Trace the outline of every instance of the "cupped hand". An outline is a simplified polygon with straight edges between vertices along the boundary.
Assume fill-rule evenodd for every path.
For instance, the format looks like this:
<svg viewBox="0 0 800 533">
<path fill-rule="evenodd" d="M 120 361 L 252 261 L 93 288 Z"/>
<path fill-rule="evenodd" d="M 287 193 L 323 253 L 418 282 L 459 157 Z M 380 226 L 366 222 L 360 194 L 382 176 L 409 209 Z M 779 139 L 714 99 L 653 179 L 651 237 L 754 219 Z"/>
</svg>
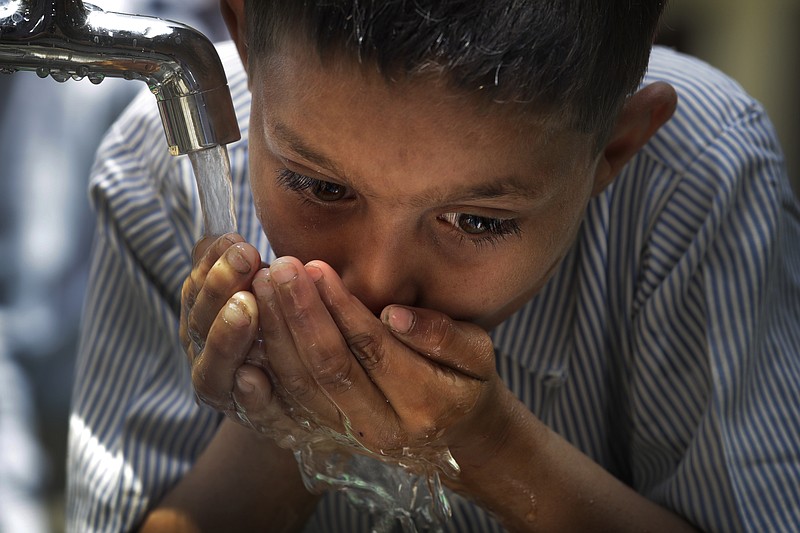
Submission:
<svg viewBox="0 0 800 533">
<path fill-rule="evenodd" d="M 183 285 L 180 336 L 192 368 L 192 382 L 199 400 L 278 440 L 297 437 L 299 431 L 322 427 L 348 436 L 370 451 L 384 455 L 401 455 L 403 450 L 432 444 L 450 446 L 488 433 L 501 382 L 494 365 L 494 352 L 488 335 L 476 325 L 455 321 L 437 311 L 389 305 L 378 319 L 347 289 L 335 271 L 321 260 L 304 265 L 294 258 L 280 258 L 269 268 L 263 268 L 258 251 L 237 235 L 232 234 L 199 242 L 193 255 L 194 267 Z"/>
<path fill-rule="evenodd" d="M 286 256 L 255 275 L 252 284 L 269 372 L 284 405 L 292 405 L 292 417 L 308 417 L 310 423 L 332 428 L 353 438 L 362 446 L 375 453 L 392 456 L 402 454 L 403 450 L 432 444 L 450 446 L 472 437 L 482 438 L 488 430 L 502 383 L 495 370 L 493 347 L 488 335 L 476 325 L 455 321 L 436 311 L 393 305 L 385 308 L 380 318 L 374 316 L 346 287 L 333 269 L 319 260 L 306 265 Z M 243 400 L 249 409 L 259 407 L 258 402 Z"/>
<path fill-rule="evenodd" d="M 264 352 L 258 334 L 258 309 L 250 289 L 255 274 L 263 266 L 258 251 L 237 234 L 228 234 L 215 239 L 206 238 L 198 242 L 193 252 L 193 268 L 183 285 L 180 324 L 180 337 L 191 366 L 193 385 L 199 400 L 217 409 L 240 418 L 241 409 L 237 409 L 234 393 L 235 383 L 240 383 L 249 390 L 256 385 L 262 394 L 270 396 L 270 384 L 263 370 Z"/>
<path fill-rule="evenodd" d="M 267 367 L 268 356 L 259 326 L 259 309 L 251 290 L 258 271 L 266 272 L 258 251 L 238 234 L 228 234 L 218 238 L 205 238 L 197 243 L 193 252 L 193 269 L 183 284 L 180 323 L 180 338 L 191 367 L 192 384 L 198 400 L 226 414 L 234 421 L 267 434 L 285 447 L 290 447 L 308 428 L 297 424 L 296 416 L 289 416 L 298 409 L 274 394 Z"/>
</svg>

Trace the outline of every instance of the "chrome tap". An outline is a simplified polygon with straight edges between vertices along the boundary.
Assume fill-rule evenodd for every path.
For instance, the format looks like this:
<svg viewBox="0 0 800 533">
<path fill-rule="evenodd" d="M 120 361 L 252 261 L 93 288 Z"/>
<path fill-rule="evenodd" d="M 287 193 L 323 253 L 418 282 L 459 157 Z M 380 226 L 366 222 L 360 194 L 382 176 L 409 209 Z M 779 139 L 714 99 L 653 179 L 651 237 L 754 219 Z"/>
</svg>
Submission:
<svg viewBox="0 0 800 533">
<path fill-rule="evenodd" d="M 107 12 L 81 0 L 0 0 L 0 72 L 33 71 L 43 78 L 50 76 L 59 81 L 87 78 L 94 83 L 100 83 L 106 76 L 146 82 L 157 101 L 170 153 L 174 155 L 192 153 L 239 140 L 240 134 L 224 70 L 214 47 L 203 34 L 186 25 L 153 17 Z"/>
</svg>

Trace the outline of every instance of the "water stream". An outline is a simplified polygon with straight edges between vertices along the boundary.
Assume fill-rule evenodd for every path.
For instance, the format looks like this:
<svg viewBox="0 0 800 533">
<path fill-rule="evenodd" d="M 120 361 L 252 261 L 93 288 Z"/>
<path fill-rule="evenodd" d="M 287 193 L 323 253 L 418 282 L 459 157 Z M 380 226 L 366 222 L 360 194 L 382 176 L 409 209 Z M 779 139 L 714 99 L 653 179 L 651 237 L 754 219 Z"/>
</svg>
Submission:
<svg viewBox="0 0 800 533">
<path fill-rule="evenodd" d="M 217 236 L 236 231 L 237 227 L 234 209 L 230 164 L 226 145 L 216 145 L 210 148 L 187 154 L 192 164 L 198 188 L 201 208 L 203 215 L 206 235 Z"/>
</svg>

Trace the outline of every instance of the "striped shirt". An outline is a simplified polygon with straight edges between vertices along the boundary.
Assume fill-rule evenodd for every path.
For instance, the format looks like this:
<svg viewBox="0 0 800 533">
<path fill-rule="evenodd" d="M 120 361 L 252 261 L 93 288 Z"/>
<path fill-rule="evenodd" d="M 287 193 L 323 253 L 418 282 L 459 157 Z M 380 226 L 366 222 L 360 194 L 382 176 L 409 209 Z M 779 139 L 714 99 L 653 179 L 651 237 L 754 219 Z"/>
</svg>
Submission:
<svg viewBox="0 0 800 533">
<path fill-rule="evenodd" d="M 729 78 L 694 59 L 657 47 L 645 81 L 666 80 L 680 94 L 677 112 L 603 194 L 592 199 L 576 242 L 554 277 L 532 300 L 492 332 L 500 375 L 533 413 L 603 467 L 647 497 L 710 531 L 788 531 L 800 526 L 800 210 L 788 184 L 779 146 L 763 109 Z M 158 113 L 149 93 L 137 99 L 111 129 L 99 151 L 89 191 L 98 219 L 70 424 L 68 463 L 68 531 L 130 531 L 188 469 L 214 434 L 221 415 L 196 402 L 177 332 L 180 286 L 191 268 L 190 251 L 202 233 L 202 219 L 189 160 L 168 156 Z M 244 139 L 229 146 L 240 233 L 270 260 L 274 258 L 255 214 L 246 171 L 249 94 L 245 75 L 231 45 L 221 47 Z M 308 531 L 369 531 L 369 519 L 353 511 L 338 493 L 323 497 Z M 485 532 L 502 530 L 486 513 L 460 497 L 451 494 L 454 516 L 445 526 L 448 531 Z"/>
</svg>

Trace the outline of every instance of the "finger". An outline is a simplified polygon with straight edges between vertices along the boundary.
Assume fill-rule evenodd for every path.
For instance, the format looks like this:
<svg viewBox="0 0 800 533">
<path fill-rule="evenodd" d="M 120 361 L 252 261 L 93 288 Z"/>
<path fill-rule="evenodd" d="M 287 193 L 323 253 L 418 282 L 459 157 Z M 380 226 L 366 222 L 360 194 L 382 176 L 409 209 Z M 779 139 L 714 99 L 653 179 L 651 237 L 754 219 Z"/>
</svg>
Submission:
<svg viewBox="0 0 800 533">
<path fill-rule="evenodd" d="M 331 402 L 347 416 L 357 438 L 373 438 L 367 434 L 376 431 L 384 431 L 395 422 L 394 415 L 387 406 L 384 397 L 352 354 L 325 305 L 321 300 L 313 279 L 298 260 L 293 258 L 282 258 L 271 264 L 270 274 L 280 312 L 296 348 L 297 358 L 302 363 L 303 373 L 294 364 L 288 372 L 288 365 L 282 368 L 281 382 L 300 403 L 313 412 L 325 412 Z"/>
<path fill-rule="evenodd" d="M 350 293 L 334 270 L 324 262 L 312 261 L 306 267 L 319 269 L 317 285 L 321 298 L 328 308 L 349 348 L 396 413 L 409 437 L 427 439 L 445 426 L 448 419 L 457 413 L 443 406 L 456 405 L 466 409 L 472 404 L 467 398 L 474 394 L 476 383 L 470 376 L 462 375 L 430 358 L 424 356 L 398 339 L 356 298 Z"/>
<path fill-rule="evenodd" d="M 478 380 L 486 380 L 495 373 L 494 349 L 490 338 L 482 328 L 471 323 L 454 321 L 444 314 L 432 310 L 394 305 L 385 307 L 381 315 L 381 320 L 399 340 L 419 353 L 424 354 L 432 360 Z"/>
<path fill-rule="evenodd" d="M 216 255 L 220 248 L 228 242 L 221 238 L 213 244 L 193 272 L 196 284 L 203 280 L 196 294 L 192 308 L 188 311 L 187 328 L 187 337 L 194 342 L 202 341 L 208 333 L 210 327 L 223 307 L 231 296 L 238 291 L 247 290 L 250 286 L 253 275 L 260 266 L 260 254 L 252 245 L 240 241 L 228 246 L 213 263 L 204 276 L 202 272 Z"/>
<path fill-rule="evenodd" d="M 472 376 L 467 381 L 459 380 L 461 392 L 460 401 L 456 403 L 451 415 L 441 427 L 447 427 L 447 441 L 451 443 L 462 443 L 477 431 L 492 434 L 478 428 L 478 424 L 493 419 L 492 407 L 498 404 L 498 394 L 507 389 L 497 373 L 493 345 L 487 333 L 477 325 L 452 320 L 441 313 L 431 310 L 392 305 L 383 310 L 381 318 L 391 332 L 410 348 L 464 376 Z"/>
<path fill-rule="evenodd" d="M 209 270 L 227 248 L 236 243 L 244 241 L 241 236 L 232 233 L 217 237 L 204 237 L 196 243 L 192 251 L 192 271 L 183 283 L 181 293 L 181 310 L 179 332 L 182 343 L 187 353 L 190 351 L 192 339 L 190 335 L 189 324 L 189 315 L 195 304 L 198 293 L 202 287 Z"/>
<path fill-rule="evenodd" d="M 195 361 L 192 370 L 192 382 L 199 399 L 217 409 L 228 410 L 233 408 L 232 395 L 234 388 L 236 371 L 244 362 L 249 353 L 257 332 L 258 310 L 253 295 L 245 290 L 233 295 L 221 311 L 211 327 L 204 348 Z"/>
<path fill-rule="evenodd" d="M 449 420 L 471 409 L 481 385 L 472 366 L 484 366 L 461 363 L 476 357 L 483 360 L 483 355 L 476 356 L 462 343 L 450 343 L 450 336 L 443 334 L 452 327 L 454 333 L 459 331 L 457 324 L 444 315 L 433 311 L 420 310 L 422 315 L 439 325 L 441 337 L 429 336 L 430 342 L 413 344 L 406 342 L 387 328 L 347 290 L 339 276 L 325 263 L 313 261 L 307 266 L 319 268 L 322 275 L 317 284 L 321 298 L 326 304 L 351 350 L 390 403 L 410 434 L 425 437 L 434 434 L 447 425 Z M 412 339 L 414 330 L 412 325 L 409 331 Z M 451 405 L 454 409 L 445 409 L 443 405 Z M 483 349 L 478 342 L 473 348 Z"/>
<path fill-rule="evenodd" d="M 241 235 L 234 233 L 230 233 L 217 237 L 205 236 L 198 241 L 192 251 L 192 262 L 196 276 L 201 281 L 203 280 L 208 271 L 229 247 L 238 243 L 246 242 Z M 268 266 L 262 263 L 262 267 Z"/>
<path fill-rule="evenodd" d="M 234 409 L 234 414 L 237 420 L 245 425 L 265 433 L 275 421 L 285 416 L 282 411 L 280 403 L 273 396 L 273 387 L 263 369 L 249 364 L 244 364 L 236 370 L 234 377 L 235 382 L 233 391 Z"/>
<path fill-rule="evenodd" d="M 313 402 L 308 398 L 318 392 L 318 387 L 305 365 L 298 355 L 293 337 L 282 315 L 268 269 L 261 269 L 256 274 L 253 281 L 252 288 L 259 310 L 259 325 L 265 366 L 276 388 L 275 394 L 292 410 L 292 415 L 297 417 L 300 412 L 306 420 L 309 410 L 302 403 L 311 403 L 314 410 L 314 420 L 320 423 L 327 420 L 329 427 L 333 420 L 339 420 L 339 413 L 335 406 L 329 402 Z"/>
<path fill-rule="evenodd" d="M 344 285 L 337 273 L 328 265 L 321 261 L 310 261 L 306 267 L 312 274 L 320 297 L 338 328 L 349 349 L 356 357 L 359 363 L 374 380 L 393 371 L 401 371 L 394 368 L 394 363 L 389 354 L 392 348 L 406 348 L 402 343 L 397 342 L 381 323 Z M 430 366 L 424 359 L 420 359 L 418 370 L 426 369 Z"/>
<path fill-rule="evenodd" d="M 202 287 L 208 272 L 227 249 L 233 245 L 244 241 L 243 237 L 234 233 L 230 233 L 219 237 L 204 237 L 196 243 L 192 251 L 192 270 L 191 277 L 197 287 Z"/>
<path fill-rule="evenodd" d="M 308 417 L 299 415 L 278 396 L 271 381 L 263 369 L 245 363 L 236 371 L 235 378 L 236 384 L 233 394 L 234 409 L 226 414 L 242 425 L 252 428 L 276 441 L 279 446 L 288 449 L 297 449 L 298 443 L 303 442 L 311 426 L 307 424 Z"/>
<path fill-rule="evenodd" d="M 275 355 L 274 362 L 279 363 L 285 359 L 297 359 L 288 357 L 278 356 L 283 351 L 294 351 L 293 340 L 286 324 L 282 317 L 268 269 L 260 269 L 253 278 L 252 288 L 259 311 L 259 324 L 264 352 L 266 357 L 271 353 Z"/>
</svg>

